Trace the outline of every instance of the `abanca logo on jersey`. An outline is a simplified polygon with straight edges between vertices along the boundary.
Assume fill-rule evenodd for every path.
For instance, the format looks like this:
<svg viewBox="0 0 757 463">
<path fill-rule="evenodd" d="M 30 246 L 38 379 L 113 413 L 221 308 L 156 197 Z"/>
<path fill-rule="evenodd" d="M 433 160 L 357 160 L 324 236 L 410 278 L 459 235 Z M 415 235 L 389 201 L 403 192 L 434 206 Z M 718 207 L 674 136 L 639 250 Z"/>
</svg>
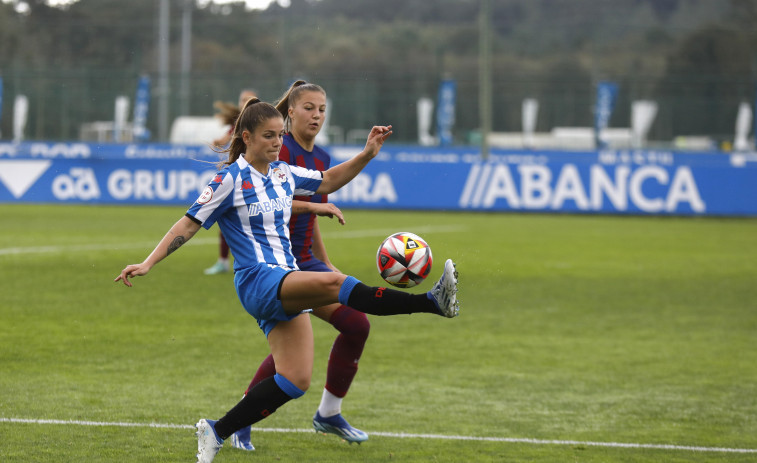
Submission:
<svg viewBox="0 0 757 463">
<path fill-rule="evenodd" d="M 280 198 L 274 198 L 267 201 L 262 201 L 251 204 L 248 207 L 248 215 L 253 216 L 291 208 L 293 196 L 287 196 Z"/>
</svg>

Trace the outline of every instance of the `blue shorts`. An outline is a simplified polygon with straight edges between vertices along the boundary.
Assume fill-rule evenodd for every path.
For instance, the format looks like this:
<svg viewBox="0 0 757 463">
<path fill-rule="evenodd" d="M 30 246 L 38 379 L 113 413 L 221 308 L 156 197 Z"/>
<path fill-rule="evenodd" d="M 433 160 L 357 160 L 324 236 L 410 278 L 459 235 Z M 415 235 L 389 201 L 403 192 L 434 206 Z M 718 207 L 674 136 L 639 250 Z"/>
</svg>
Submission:
<svg viewBox="0 0 757 463">
<path fill-rule="evenodd" d="M 266 337 L 279 321 L 289 321 L 300 314 L 289 315 L 284 311 L 282 303 L 279 297 L 279 290 L 285 276 L 294 270 L 258 263 L 252 267 L 236 270 L 234 277 L 235 285 L 238 296 L 245 310 L 257 320 Z"/>
</svg>

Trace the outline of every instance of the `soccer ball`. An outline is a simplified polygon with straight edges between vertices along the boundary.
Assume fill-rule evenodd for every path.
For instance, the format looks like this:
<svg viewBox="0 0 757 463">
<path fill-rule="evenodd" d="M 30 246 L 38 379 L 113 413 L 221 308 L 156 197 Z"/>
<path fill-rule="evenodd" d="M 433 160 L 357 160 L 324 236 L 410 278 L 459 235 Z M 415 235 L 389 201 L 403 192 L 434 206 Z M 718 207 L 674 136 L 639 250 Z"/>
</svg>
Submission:
<svg viewBox="0 0 757 463">
<path fill-rule="evenodd" d="M 377 257 L 377 267 L 382 278 L 391 285 L 402 288 L 409 288 L 418 285 L 429 275 L 432 265 L 432 252 L 425 240 L 410 232 L 400 232 L 392 235 L 385 239 L 378 248 Z"/>
</svg>

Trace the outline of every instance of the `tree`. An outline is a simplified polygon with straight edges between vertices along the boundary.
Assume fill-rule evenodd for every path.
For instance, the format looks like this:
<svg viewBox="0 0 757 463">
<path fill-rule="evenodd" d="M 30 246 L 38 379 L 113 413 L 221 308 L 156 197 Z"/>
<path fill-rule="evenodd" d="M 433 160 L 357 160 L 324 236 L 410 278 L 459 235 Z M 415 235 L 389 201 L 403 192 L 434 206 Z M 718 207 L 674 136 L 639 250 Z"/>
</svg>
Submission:
<svg viewBox="0 0 757 463">
<path fill-rule="evenodd" d="M 741 100 L 752 100 L 754 90 L 750 84 L 753 80 L 752 64 L 757 48 L 745 35 L 734 29 L 721 26 L 710 26 L 688 36 L 669 57 L 667 71 L 659 83 L 655 97 L 664 103 L 659 114 L 662 126 L 658 126 L 657 136 L 668 138 L 676 135 L 713 134 L 720 136 L 731 136 L 737 107 Z"/>
</svg>

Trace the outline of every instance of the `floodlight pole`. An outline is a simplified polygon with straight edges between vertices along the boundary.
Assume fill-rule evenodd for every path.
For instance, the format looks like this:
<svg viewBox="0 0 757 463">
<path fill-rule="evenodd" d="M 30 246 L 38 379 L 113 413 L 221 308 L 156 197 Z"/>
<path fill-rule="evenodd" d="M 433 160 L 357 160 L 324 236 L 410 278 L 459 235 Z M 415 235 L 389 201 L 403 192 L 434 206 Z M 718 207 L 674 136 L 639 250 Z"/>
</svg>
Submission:
<svg viewBox="0 0 757 463">
<path fill-rule="evenodd" d="M 190 90 L 191 54 L 192 18 L 192 11 L 194 4 L 194 0 L 185 0 L 182 21 L 181 48 L 181 76 L 180 95 L 181 101 L 180 114 L 185 116 L 189 114 Z"/>
<path fill-rule="evenodd" d="M 168 137 L 169 83 L 168 84 L 169 61 L 169 23 L 170 17 L 169 4 L 169 0 L 161 0 L 159 7 L 158 59 L 158 84 L 156 90 L 158 101 L 158 136 L 160 141 L 166 141 Z"/>
<path fill-rule="evenodd" d="M 480 0 L 479 25 L 479 98 L 480 132 L 481 137 L 480 150 L 482 160 L 487 160 L 489 156 L 489 133 L 491 132 L 492 118 L 492 107 L 491 103 L 492 93 L 491 62 L 491 18 L 491 9 L 490 0 Z"/>
</svg>

